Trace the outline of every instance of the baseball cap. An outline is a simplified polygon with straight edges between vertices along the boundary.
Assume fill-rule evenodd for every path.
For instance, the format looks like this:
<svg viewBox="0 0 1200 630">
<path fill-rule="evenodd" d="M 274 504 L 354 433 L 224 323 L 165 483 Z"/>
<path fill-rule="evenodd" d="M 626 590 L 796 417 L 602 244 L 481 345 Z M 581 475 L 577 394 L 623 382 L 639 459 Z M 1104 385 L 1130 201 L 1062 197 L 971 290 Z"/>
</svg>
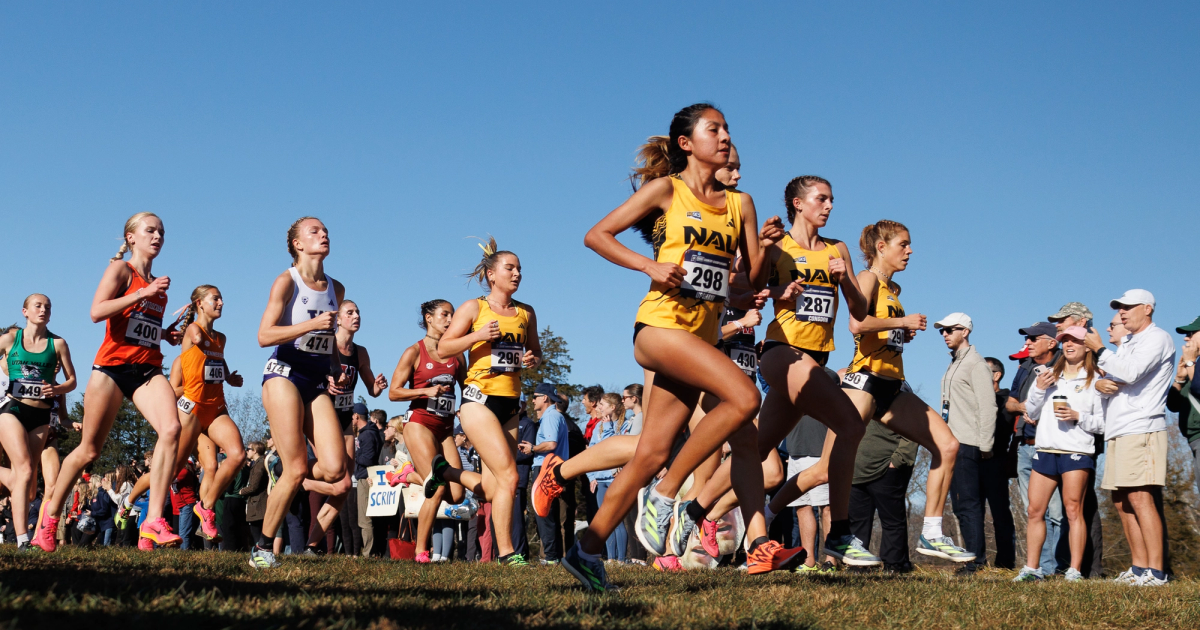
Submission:
<svg viewBox="0 0 1200 630">
<path fill-rule="evenodd" d="M 354 404 L 352 409 L 352 413 L 360 415 L 365 416 L 369 415 L 369 411 L 366 405 L 360 402 Z"/>
<path fill-rule="evenodd" d="M 1185 326 L 1177 327 L 1176 329 L 1177 333 L 1182 334 L 1188 334 L 1193 332 L 1200 331 L 1200 317 L 1198 317 L 1192 322 Z"/>
<path fill-rule="evenodd" d="M 1026 328 L 1019 329 L 1019 334 L 1026 337 L 1030 337 L 1047 336 L 1051 338 L 1056 338 L 1058 332 L 1056 327 L 1052 324 L 1048 322 L 1038 322 Z"/>
<path fill-rule="evenodd" d="M 963 327 L 969 331 L 973 330 L 973 326 L 972 319 L 964 313 L 956 312 L 948 315 L 941 320 L 934 323 L 934 328 L 939 329 L 957 326 Z"/>
<path fill-rule="evenodd" d="M 1061 341 L 1066 337 L 1071 337 L 1076 339 L 1082 341 L 1086 338 L 1087 332 L 1082 326 L 1070 326 L 1056 336 L 1057 341 Z"/>
<path fill-rule="evenodd" d="M 1119 298 L 1110 301 L 1110 308 L 1117 309 L 1123 306 L 1132 306 L 1146 304 L 1155 307 L 1155 298 L 1150 292 L 1143 289 L 1132 289 L 1127 291 Z"/>
<path fill-rule="evenodd" d="M 1093 319 L 1093 314 L 1085 305 L 1079 302 L 1069 302 L 1061 307 L 1056 313 L 1048 317 L 1048 321 L 1053 322 L 1064 320 L 1070 317 L 1080 318 L 1085 320 L 1089 319 Z"/>
<path fill-rule="evenodd" d="M 554 386 L 549 383 L 542 383 L 537 386 L 535 390 L 535 395 L 546 395 L 551 401 L 556 403 L 565 401 L 558 393 Z"/>
<path fill-rule="evenodd" d="M 1029 357 L 1029 351 L 1027 346 L 1021 348 L 1021 350 L 1016 353 L 1009 355 L 1010 360 L 1021 360 Z"/>
</svg>

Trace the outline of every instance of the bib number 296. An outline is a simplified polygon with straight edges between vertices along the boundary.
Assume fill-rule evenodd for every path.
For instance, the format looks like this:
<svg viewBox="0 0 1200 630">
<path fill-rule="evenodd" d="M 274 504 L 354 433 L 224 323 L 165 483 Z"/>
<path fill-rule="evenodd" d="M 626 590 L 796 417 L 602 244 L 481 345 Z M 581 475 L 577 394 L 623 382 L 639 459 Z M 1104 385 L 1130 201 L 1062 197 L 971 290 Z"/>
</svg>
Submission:
<svg viewBox="0 0 1200 630">
<path fill-rule="evenodd" d="M 464 400 L 470 402 L 482 404 L 485 404 L 487 400 L 487 395 L 483 394 L 476 385 L 467 385 L 463 390 L 462 395 Z"/>
</svg>

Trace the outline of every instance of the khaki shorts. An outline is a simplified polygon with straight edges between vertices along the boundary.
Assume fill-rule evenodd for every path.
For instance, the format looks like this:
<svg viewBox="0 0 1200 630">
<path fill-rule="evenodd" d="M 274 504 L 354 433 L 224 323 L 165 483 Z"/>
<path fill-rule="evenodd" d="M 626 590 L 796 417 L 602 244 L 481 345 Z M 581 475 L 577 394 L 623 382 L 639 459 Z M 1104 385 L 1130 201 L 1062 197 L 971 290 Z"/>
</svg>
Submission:
<svg viewBox="0 0 1200 630">
<path fill-rule="evenodd" d="M 1165 486 L 1168 443 L 1167 431 L 1149 433 L 1120 436 L 1106 441 L 1106 453 L 1101 488 L 1108 490 L 1148 486 Z"/>
</svg>

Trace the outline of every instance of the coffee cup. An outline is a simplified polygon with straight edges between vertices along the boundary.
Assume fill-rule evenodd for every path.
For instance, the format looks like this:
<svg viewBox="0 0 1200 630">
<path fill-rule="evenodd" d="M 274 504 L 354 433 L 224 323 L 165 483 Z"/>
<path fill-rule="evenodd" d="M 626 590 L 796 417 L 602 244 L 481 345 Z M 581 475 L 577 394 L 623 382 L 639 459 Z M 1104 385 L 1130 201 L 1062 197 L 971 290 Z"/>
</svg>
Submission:
<svg viewBox="0 0 1200 630">
<path fill-rule="evenodd" d="M 1052 397 L 1052 403 L 1055 410 L 1062 409 L 1068 410 L 1071 408 L 1066 395 L 1057 394 Z"/>
</svg>

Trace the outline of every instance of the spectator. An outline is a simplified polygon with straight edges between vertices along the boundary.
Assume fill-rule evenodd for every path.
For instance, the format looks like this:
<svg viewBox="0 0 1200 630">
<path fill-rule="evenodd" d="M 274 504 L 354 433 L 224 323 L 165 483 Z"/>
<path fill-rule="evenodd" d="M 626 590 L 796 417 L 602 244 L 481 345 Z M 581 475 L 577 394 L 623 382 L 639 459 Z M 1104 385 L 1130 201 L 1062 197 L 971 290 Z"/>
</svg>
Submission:
<svg viewBox="0 0 1200 630">
<path fill-rule="evenodd" d="M 361 531 L 361 556 L 368 557 L 373 555 L 374 530 L 372 521 L 366 514 L 369 503 L 369 493 L 373 480 L 368 477 L 368 468 L 376 464 L 383 442 L 383 438 L 375 423 L 369 419 L 365 405 L 355 403 L 353 415 L 353 425 L 357 433 L 355 440 L 355 467 L 353 475 L 357 490 L 356 512 L 357 516 L 357 524 Z"/>
<path fill-rule="evenodd" d="M 621 396 L 614 393 L 605 393 L 595 407 L 595 411 L 601 416 L 601 422 L 595 427 L 589 447 L 597 445 L 605 439 L 619 435 L 624 435 L 627 425 Z M 608 560 L 622 563 L 626 562 L 627 532 L 624 522 L 620 522 L 606 541 L 606 553 Z M 617 468 L 587 473 L 590 489 L 597 498 L 597 506 L 602 504 L 610 486 L 617 473 Z"/>
<path fill-rule="evenodd" d="M 1111 491 L 1131 550 L 1132 567 L 1118 577 L 1117 581 L 1144 586 L 1165 586 L 1167 578 L 1164 568 L 1163 525 L 1155 504 L 1153 488 L 1165 485 L 1167 450 L 1165 403 L 1175 372 L 1175 348 L 1170 335 L 1152 322 L 1155 299 L 1147 290 L 1134 289 L 1109 303 L 1117 311 L 1128 334 L 1116 351 L 1107 351 L 1098 333 L 1094 329 L 1087 335 L 1086 346 L 1097 353 L 1099 366 L 1106 374 L 1106 380 L 1097 384 L 1097 390 L 1109 397 L 1105 409 L 1106 462 L 1102 487 Z"/>
<path fill-rule="evenodd" d="M 537 476 L 547 455 L 552 454 L 563 460 L 569 458 L 568 432 L 565 419 L 556 406 L 563 401 L 552 384 L 544 383 L 537 386 L 533 398 L 534 411 L 538 418 L 538 428 L 536 436 L 536 443 L 532 448 L 534 457 L 531 475 Z M 564 547 L 564 536 L 561 527 L 574 528 L 574 514 L 568 513 L 568 523 L 561 523 L 558 505 L 553 505 L 548 516 L 544 518 L 535 516 L 543 553 L 543 563 L 555 564 L 560 560 Z M 572 487 L 567 487 L 564 493 L 572 493 Z"/>
<path fill-rule="evenodd" d="M 829 508 L 829 485 L 825 483 L 813 488 L 788 505 L 795 509 L 796 524 L 799 537 L 788 546 L 802 546 L 809 551 L 802 566 L 796 568 L 801 572 L 834 572 L 834 567 L 826 557 L 822 563 L 818 563 L 820 532 L 829 533 L 831 514 Z M 802 417 L 785 439 L 787 454 L 787 478 L 792 478 L 819 462 L 827 435 L 827 426 L 814 418 L 806 415 Z M 827 367 L 823 370 L 836 383 L 841 383 L 837 373 Z M 819 523 L 814 511 L 821 513 Z"/>
<path fill-rule="evenodd" d="M 170 495 L 172 506 L 172 511 L 177 517 L 178 526 L 177 532 L 181 539 L 180 548 L 186 550 L 192 549 L 192 539 L 198 523 L 193 510 L 199 491 L 199 482 L 195 469 L 195 463 L 193 459 L 189 458 L 180 470 L 170 487 Z"/>
<path fill-rule="evenodd" d="M 254 463 L 248 456 L 230 484 L 222 498 L 218 503 L 218 530 L 222 538 L 217 547 L 223 551 L 247 551 L 255 539 L 248 538 L 246 499 L 240 492 L 248 483 L 250 470 Z"/>
<path fill-rule="evenodd" d="M 264 456 L 266 449 L 264 443 L 259 441 L 253 441 L 248 446 L 247 455 L 251 463 L 248 479 L 245 486 L 238 492 L 246 501 L 245 519 L 250 529 L 252 536 L 251 540 L 260 540 L 262 522 L 265 516 L 268 486 L 265 466 L 266 460 Z"/>
<path fill-rule="evenodd" d="M 1061 307 L 1056 313 L 1048 317 L 1047 320 L 1055 325 L 1059 335 L 1069 327 L 1075 326 L 1082 327 L 1086 330 L 1092 327 L 1093 314 L 1085 305 L 1079 302 L 1069 302 Z"/>
<path fill-rule="evenodd" d="M 908 485 L 913 473 L 918 448 L 917 444 L 899 436 L 879 422 L 869 422 L 857 453 L 849 509 L 852 534 L 868 544 L 871 539 L 874 519 L 877 511 L 882 531 L 879 555 L 887 572 L 906 573 L 913 569 L 909 559 L 906 498 Z"/>
<path fill-rule="evenodd" d="M 1173 385 L 1168 391 L 1167 408 L 1178 414 L 1180 431 L 1189 446 L 1193 459 L 1193 472 L 1198 492 L 1200 492 L 1200 398 L 1192 390 L 1200 390 L 1200 388 L 1193 388 L 1195 365 L 1200 352 L 1200 317 L 1197 317 L 1191 324 L 1175 328 L 1178 333 L 1184 335 L 1184 342 Z"/>
<path fill-rule="evenodd" d="M 1064 574 L 1067 581 L 1079 581 L 1085 579 L 1081 570 L 1087 537 L 1082 504 L 1090 476 L 1087 471 L 1094 468 L 1095 434 L 1103 430 L 1104 420 L 1102 405 L 1095 388 L 1098 373 L 1095 355 L 1083 345 L 1086 329 L 1072 325 L 1056 336 L 1064 351 L 1051 370 L 1043 371 L 1035 380 L 1026 402 L 1028 412 L 1037 424 L 1037 451 L 1030 480 L 1027 537 L 1027 561 L 1015 581 L 1041 581 L 1046 577 L 1040 566 L 1041 545 L 1045 535 L 1044 511 L 1055 488 L 1060 488 L 1065 512 L 1069 522 L 1069 567 Z"/>
<path fill-rule="evenodd" d="M 972 319 L 964 313 L 952 313 L 933 325 L 940 331 L 953 359 L 941 382 L 941 415 L 960 444 L 951 482 L 950 496 L 966 550 L 975 554 L 975 559 L 962 565 L 960 571 L 968 573 L 986 565 L 986 554 L 981 470 L 983 461 L 992 459 L 996 416 L 996 402 L 991 369 L 969 340 L 973 327 Z"/>
<path fill-rule="evenodd" d="M 115 531 L 114 518 L 116 506 L 108 492 L 112 483 L 112 473 L 108 473 L 101 477 L 93 476 L 94 483 L 98 484 L 99 488 L 94 488 L 94 497 L 91 504 L 91 513 L 96 523 L 96 539 L 100 541 L 102 546 L 109 546 L 113 543 Z"/>
<path fill-rule="evenodd" d="M 515 458 L 517 469 L 518 483 L 514 501 L 511 536 L 514 553 L 530 558 L 527 528 L 528 488 L 534 457 L 532 449 L 537 437 L 538 424 L 529 417 L 526 397 L 521 397 L 517 435 L 518 448 Z"/>
<path fill-rule="evenodd" d="M 605 392 L 603 388 L 597 385 L 584 388 L 582 395 L 582 401 L 587 417 L 586 425 L 581 427 L 585 445 L 593 444 L 593 434 L 597 425 L 604 420 L 596 408 Z M 598 508 L 597 498 L 589 483 L 581 486 L 582 493 L 585 501 L 585 520 L 591 522 Z M 568 520 L 572 528 L 574 518 L 573 514 Z M 564 523 L 565 527 L 569 523 Z"/>
<path fill-rule="evenodd" d="M 1028 488 L 1036 447 L 1036 419 L 1030 419 L 1026 412 L 1025 402 L 1037 376 L 1052 365 L 1060 355 L 1056 340 L 1057 328 L 1049 322 L 1039 322 L 1018 331 L 1025 337 L 1029 356 L 1022 360 L 1014 379 L 1006 407 L 1007 411 L 1017 416 L 1016 425 L 1018 487 L 1024 510 L 1028 510 Z M 1041 553 L 1040 567 L 1046 576 L 1057 573 L 1058 565 L 1055 554 L 1061 532 L 1063 513 L 1060 492 L 1056 489 L 1048 505 L 1046 513 L 1046 540 Z"/>
<path fill-rule="evenodd" d="M 370 421 L 374 424 L 376 428 L 381 434 L 386 430 L 388 419 L 385 411 L 381 409 L 371 410 L 369 415 Z"/>
<path fill-rule="evenodd" d="M 484 504 L 480 504 L 480 509 L 475 518 L 470 519 L 466 526 L 466 531 L 464 537 L 464 548 L 461 553 L 462 560 L 473 561 L 481 558 L 481 553 L 479 537 L 479 526 L 484 508 Z M 455 425 L 454 438 L 456 446 L 459 452 L 462 470 L 469 472 L 475 472 L 479 470 L 480 462 L 478 455 L 460 425 Z M 466 497 L 473 497 L 473 493 L 469 489 L 465 489 Z"/>
<path fill-rule="evenodd" d="M 347 493 L 342 506 L 338 512 L 338 522 L 341 533 L 342 543 L 342 551 L 345 555 L 357 556 L 363 553 L 362 529 L 359 523 L 358 479 L 353 477 L 357 464 L 353 464 L 351 468 L 351 488 Z M 354 438 L 351 442 L 352 449 L 357 443 L 357 427 L 369 421 L 369 411 L 364 403 L 355 403 L 352 409 L 352 418 L 349 430 Z M 357 461 L 357 453 L 351 459 Z M 310 459 L 313 457 L 310 444 Z M 334 499 L 330 497 L 327 502 Z"/>
<path fill-rule="evenodd" d="M 630 384 L 623 390 L 622 402 L 626 409 L 627 419 L 627 435 L 640 435 L 643 427 L 643 410 L 642 406 L 643 384 Z M 647 555 L 646 551 L 636 536 L 627 534 L 627 557 L 630 563 L 642 565 L 646 563 Z M 631 509 L 624 519 L 624 523 L 627 533 L 633 532 L 636 522 L 636 510 Z"/>
<path fill-rule="evenodd" d="M 991 514 L 996 544 L 996 554 L 992 565 L 998 568 L 1015 569 L 1015 526 L 1011 511 L 1008 479 L 1016 477 L 1016 462 L 1008 450 L 1014 434 L 1012 417 L 1005 408 L 1010 391 L 999 386 L 1006 372 L 1003 364 L 998 358 L 988 357 L 986 361 L 992 371 L 993 389 L 997 406 L 996 427 L 993 444 L 993 458 L 981 461 L 980 468 L 981 496 Z"/>
</svg>

